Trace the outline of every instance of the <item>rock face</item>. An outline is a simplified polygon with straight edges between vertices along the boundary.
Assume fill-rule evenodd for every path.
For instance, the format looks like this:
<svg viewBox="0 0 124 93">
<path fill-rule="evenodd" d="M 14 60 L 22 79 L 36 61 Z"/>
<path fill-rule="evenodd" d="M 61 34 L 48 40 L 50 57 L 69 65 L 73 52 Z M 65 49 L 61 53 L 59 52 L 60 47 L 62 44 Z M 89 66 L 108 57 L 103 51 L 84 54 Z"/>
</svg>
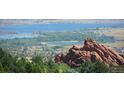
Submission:
<svg viewBox="0 0 124 93">
<path fill-rule="evenodd" d="M 69 51 L 66 55 L 62 54 L 57 54 L 55 57 L 55 62 L 57 63 L 61 63 L 63 62 L 68 64 L 73 67 L 78 67 L 82 64 L 81 63 L 88 61 L 94 62 L 98 61 L 103 62 L 106 64 L 119 65 L 123 65 L 124 63 L 124 58 L 122 57 L 116 52 L 112 50 L 104 45 L 102 45 L 98 44 L 95 40 L 90 39 L 86 39 L 84 43 L 84 46 L 82 47 L 77 46 L 73 46 L 73 47 L 69 49 Z"/>
</svg>

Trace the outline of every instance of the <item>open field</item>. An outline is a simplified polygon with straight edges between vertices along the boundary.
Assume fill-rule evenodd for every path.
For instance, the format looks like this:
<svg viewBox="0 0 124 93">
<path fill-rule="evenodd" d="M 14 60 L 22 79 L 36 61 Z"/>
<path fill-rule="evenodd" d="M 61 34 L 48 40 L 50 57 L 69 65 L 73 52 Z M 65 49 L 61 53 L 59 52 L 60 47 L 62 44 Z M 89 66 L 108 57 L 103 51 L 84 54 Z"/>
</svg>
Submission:
<svg viewBox="0 0 124 93">
<path fill-rule="evenodd" d="M 118 40 L 122 40 L 120 39 L 124 40 L 124 28 L 119 28 L 121 29 L 110 29 L 103 31 L 103 35 L 104 34 L 108 36 L 112 36 L 118 39 Z"/>
</svg>

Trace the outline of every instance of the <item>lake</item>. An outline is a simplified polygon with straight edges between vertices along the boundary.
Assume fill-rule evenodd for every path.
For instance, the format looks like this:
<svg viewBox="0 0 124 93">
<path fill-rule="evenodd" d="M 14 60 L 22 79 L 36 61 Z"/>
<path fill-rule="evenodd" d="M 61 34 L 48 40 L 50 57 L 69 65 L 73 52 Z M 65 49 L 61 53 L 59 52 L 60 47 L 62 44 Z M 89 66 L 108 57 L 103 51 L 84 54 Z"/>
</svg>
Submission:
<svg viewBox="0 0 124 93">
<path fill-rule="evenodd" d="M 0 26 L 0 31 L 10 32 L 11 31 L 16 32 L 16 35 L 12 34 L 8 34 L 10 35 L 6 34 L 4 35 L 0 34 L 0 38 L 4 39 L 8 38 L 7 39 L 12 37 L 13 38 L 19 38 L 28 37 L 26 38 L 30 37 L 34 37 L 32 34 L 33 31 L 71 31 L 75 30 L 88 29 L 103 28 L 111 28 L 124 27 L 124 24 L 120 23 L 105 23 L 107 24 L 103 23 L 86 23 L 88 24 L 80 23 L 50 23 L 48 24 L 42 24 L 38 25 L 40 24 L 36 25 L 37 24 L 33 25 L 10 25 Z"/>
</svg>

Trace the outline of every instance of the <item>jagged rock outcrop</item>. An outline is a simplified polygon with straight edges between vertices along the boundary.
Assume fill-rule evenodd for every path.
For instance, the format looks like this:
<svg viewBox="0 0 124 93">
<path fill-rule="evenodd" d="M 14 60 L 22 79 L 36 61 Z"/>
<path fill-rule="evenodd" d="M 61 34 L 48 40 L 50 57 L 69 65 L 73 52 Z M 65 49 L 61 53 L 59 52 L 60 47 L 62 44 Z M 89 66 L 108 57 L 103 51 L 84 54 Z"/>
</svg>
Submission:
<svg viewBox="0 0 124 93">
<path fill-rule="evenodd" d="M 78 67 L 82 64 L 81 63 L 88 61 L 96 62 L 97 61 L 104 62 L 106 64 L 119 65 L 123 65 L 124 63 L 124 58 L 121 56 L 116 52 L 106 46 L 101 44 L 102 45 L 98 44 L 95 40 L 90 39 L 86 39 L 84 42 L 84 46 L 82 47 L 77 46 L 73 46 L 73 47 L 69 49 L 69 51 L 66 55 L 62 54 L 57 54 L 55 57 L 55 62 L 57 63 L 61 63 L 63 62 L 68 64 L 73 67 Z"/>
</svg>

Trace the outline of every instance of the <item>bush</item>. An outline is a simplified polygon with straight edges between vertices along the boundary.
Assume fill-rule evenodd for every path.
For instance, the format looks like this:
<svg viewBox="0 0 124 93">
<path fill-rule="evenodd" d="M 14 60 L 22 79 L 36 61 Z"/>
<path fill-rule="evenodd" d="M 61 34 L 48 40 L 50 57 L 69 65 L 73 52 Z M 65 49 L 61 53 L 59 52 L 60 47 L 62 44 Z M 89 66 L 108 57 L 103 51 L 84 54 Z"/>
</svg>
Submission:
<svg viewBox="0 0 124 93">
<path fill-rule="evenodd" d="M 55 68 L 54 68 L 53 72 L 58 73 L 68 73 L 70 68 L 67 64 L 63 63 L 59 64 L 56 64 Z"/>
<path fill-rule="evenodd" d="M 109 71 L 108 67 L 106 67 L 108 66 L 103 63 L 98 61 L 94 63 L 90 62 L 86 62 L 82 63 L 81 67 L 79 67 L 78 71 L 82 73 L 104 73 Z"/>
</svg>

